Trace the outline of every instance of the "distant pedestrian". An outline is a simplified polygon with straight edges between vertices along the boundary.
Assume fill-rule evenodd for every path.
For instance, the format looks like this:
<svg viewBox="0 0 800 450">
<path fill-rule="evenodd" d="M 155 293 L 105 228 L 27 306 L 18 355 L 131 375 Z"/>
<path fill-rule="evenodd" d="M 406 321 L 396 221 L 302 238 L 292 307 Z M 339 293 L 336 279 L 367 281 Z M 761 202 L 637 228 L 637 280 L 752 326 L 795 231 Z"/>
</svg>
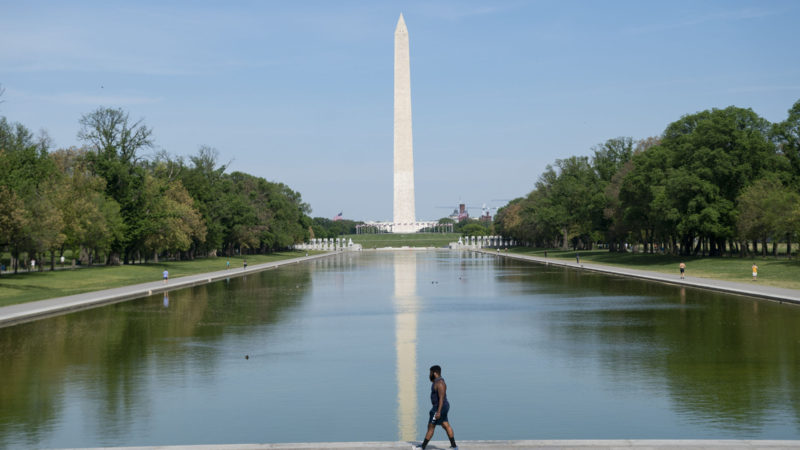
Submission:
<svg viewBox="0 0 800 450">
<path fill-rule="evenodd" d="M 245 259 L 243 262 L 243 270 L 246 270 L 247 266 L 247 262 Z"/>
<path fill-rule="evenodd" d="M 544 253 L 544 257 L 547 258 L 547 252 L 545 249 Z"/>
<path fill-rule="evenodd" d="M 679 266 L 680 270 L 680 278 L 683 279 L 684 279 L 685 271 L 686 266 L 684 262 L 681 262 Z"/>
<path fill-rule="evenodd" d="M 169 275 L 168 270 L 165 269 L 163 272 L 163 281 L 165 285 L 168 281 L 168 279 Z"/>
<path fill-rule="evenodd" d="M 580 264 L 580 258 L 579 253 L 576 252 L 576 263 L 579 264 Z"/>
<path fill-rule="evenodd" d="M 228 259 L 226 262 L 226 270 L 230 269 L 230 262 Z"/>
<path fill-rule="evenodd" d="M 430 396 L 432 404 L 432 407 L 429 413 L 429 421 L 427 427 L 427 432 L 424 440 L 419 447 L 414 446 L 415 449 L 425 449 L 430 440 L 433 436 L 436 425 L 440 425 L 445 429 L 451 444 L 451 449 L 458 449 L 454 436 L 453 430 L 449 423 L 448 416 L 450 405 L 446 395 L 447 386 L 444 380 L 441 376 L 441 367 L 437 365 L 430 367 L 429 378 L 432 383 Z"/>
<path fill-rule="evenodd" d="M 758 267 L 755 262 L 753 262 L 752 269 L 752 280 L 756 282 L 757 278 Z"/>
</svg>

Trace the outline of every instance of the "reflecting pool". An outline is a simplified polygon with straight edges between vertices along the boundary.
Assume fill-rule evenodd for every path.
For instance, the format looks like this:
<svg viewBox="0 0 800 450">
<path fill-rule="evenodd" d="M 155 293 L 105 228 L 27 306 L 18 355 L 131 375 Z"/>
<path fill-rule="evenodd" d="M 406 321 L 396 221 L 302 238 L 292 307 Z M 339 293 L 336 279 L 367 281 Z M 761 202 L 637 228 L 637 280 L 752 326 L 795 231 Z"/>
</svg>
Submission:
<svg viewBox="0 0 800 450">
<path fill-rule="evenodd" d="M 65 447 L 328 441 L 414 440 L 423 436 L 429 401 L 428 366 L 439 364 L 448 383 L 450 418 L 458 439 L 713 438 L 800 439 L 800 307 L 735 296 L 504 259 L 492 255 L 439 251 L 399 251 L 345 254 L 109 306 L 0 329 L 0 447 Z"/>
</svg>

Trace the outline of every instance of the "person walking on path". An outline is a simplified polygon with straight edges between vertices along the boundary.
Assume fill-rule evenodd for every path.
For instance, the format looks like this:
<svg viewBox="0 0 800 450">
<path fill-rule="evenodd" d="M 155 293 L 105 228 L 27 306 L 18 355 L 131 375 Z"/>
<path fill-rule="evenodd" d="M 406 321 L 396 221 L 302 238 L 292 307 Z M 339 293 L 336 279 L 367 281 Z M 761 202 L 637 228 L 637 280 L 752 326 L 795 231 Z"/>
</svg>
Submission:
<svg viewBox="0 0 800 450">
<path fill-rule="evenodd" d="M 243 262 L 243 270 L 246 270 L 247 266 L 247 263 L 246 258 Z"/>
<path fill-rule="evenodd" d="M 163 281 L 165 285 L 168 281 L 168 277 L 169 275 L 168 270 L 165 269 L 163 272 Z"/>
<path fill-rule="evenodd" d="M 228 259 L 226 262 L 226 270 L 230 269 L 230 262 Z"/>
<path fill-rule="evenodd" d="M 458 449 L 454 436 L 453 430 L 449 423 L 448 416 L 450 405 L 446 395 L 447 386 L 444 379 L 441 376 L 441 366 L 435 365 L 430 368 L 429 378 L 432 383 L 431 390 L 431 399 L 432 407 L 429 413 L 429 419 L 427 427 L 427 432 L 424 440 L 420 446 L 414 446 L 413 449 L 425 449 L 430 440 L 433 436 L 436 425 L 440 425 L 445 429 L 451 444 L 451 449 Z"/>
<path fill-rule="evenodd" d="M 758 267 L 755 262 L 753 262 L 752 269 L 752 280 L 755 281 L 757 280 L 757 275 Z"/>
<path fill-rule="evenodd" d="M 680 272 L 680 278 L 683 279 L 684 279 L 685 274 L 685 270 L 686 266 L 684 262 L 681 262 L 679 266 Z"/>
<path fill-rule="evenodd" d="M 579 264 L 580 264 L 580 258 L 579 253 L 576 252 L 576 263 Z"/>
</svg>

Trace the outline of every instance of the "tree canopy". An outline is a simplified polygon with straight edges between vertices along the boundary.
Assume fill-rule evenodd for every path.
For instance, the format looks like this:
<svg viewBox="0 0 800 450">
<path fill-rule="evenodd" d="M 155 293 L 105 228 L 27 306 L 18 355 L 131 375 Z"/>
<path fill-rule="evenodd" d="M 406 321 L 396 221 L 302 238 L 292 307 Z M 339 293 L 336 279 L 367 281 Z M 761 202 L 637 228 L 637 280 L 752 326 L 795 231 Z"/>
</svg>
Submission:
<svg viewBox="0 0 800 450">
<path fill-rule="evenodd" d="M 687 115 L 668 125 L 661 136 L 635 141 L 630 138 L 616 138 L 594 147 L 592 157 L 578 156 L 558 160 L 541 175 L 533 191 L 525 197 L 514 200 L 496 214 L 496 226 L 502 234 L 534 245 L 582 248 L 603 245 L 614 251 L 624 251 L 626 243 L 641 243 L 647 251 L 664 248 L 674 252 L 716 255 L 736 252 L 747 253 L 752 242 L 754 252 L 760 242 L 764 253 L 768 241 L 785 240 L 790 246 L 800 230 L 794 218 L 800 213 L 796 199 L 800 192 L 800 104 L 799 100 L 790 110 L 785 121 L 772 125 L 750 109 L 734 107 L 707 110 Z"/>
<path fill-rule="evenodd" d="M 241 172 L 226 173 L 226 165 L 218 163 L 216 149 L 204 146 L 186 162 L 163 151 L 148 159 L 142 152 L 153 147 L 152 132 L 141 120 L 131 121 L 127 112 L 120 109 L 99 108 L 80 118 L 78 137 L 85 144 L 82 148 L 53 149 L 46 134 L 34 136 L 25 126 L 0 117 L 0 248 L 8 248 L 15 263 L 23 253 L 28 259 L 50 257 L 52 266 L 55 255 L 63 255 L 67 250 L 84 263 L 104 261 L 108 264 L 126 263 L 162 257 L 193 258 L 197 255 L 208 255 L 274 251 L 287 248 L 308 238 L 311 229 L 310 208 L 297 193 L 285 185 Z"/>
</svg>

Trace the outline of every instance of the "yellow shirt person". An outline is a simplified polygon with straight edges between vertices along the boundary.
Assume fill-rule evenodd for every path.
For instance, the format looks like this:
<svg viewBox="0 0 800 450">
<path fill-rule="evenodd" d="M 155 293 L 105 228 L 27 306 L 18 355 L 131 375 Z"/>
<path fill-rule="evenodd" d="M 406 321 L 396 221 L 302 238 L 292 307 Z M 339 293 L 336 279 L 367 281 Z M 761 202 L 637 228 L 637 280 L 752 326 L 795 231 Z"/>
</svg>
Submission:
<svg viewBox="0 0 800 450">
<path fill-rule="evenodd" d="M 752 280 L 755 281 L 756 281 L 757 277 L 758 266 L 754 263 L 753 262 L 752 269 Z"/>
</svg>

